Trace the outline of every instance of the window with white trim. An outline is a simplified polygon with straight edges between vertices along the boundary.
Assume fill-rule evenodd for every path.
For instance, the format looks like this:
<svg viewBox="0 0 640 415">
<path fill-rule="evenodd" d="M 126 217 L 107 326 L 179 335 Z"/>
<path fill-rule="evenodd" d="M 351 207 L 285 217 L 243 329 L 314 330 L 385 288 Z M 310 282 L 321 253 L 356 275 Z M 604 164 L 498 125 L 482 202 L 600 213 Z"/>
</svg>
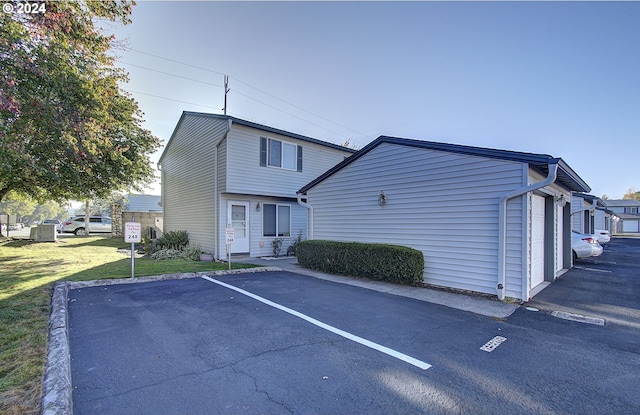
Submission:
<svg viewBox="0 0 640 415">
<path fill-rule="evenodd" d="M 302 146 L 297 145 L 283 141 L 265 137 L 261 137 L 260 146 L 260 165 L 263 166 L 275 167 L 300 172 L 302 171 Z"/>
<path fill-rule="evenodd" d="M 291 206 L 289 205 L 273 204 L 263 203 L 262 207 L 263 225 L 263 237 L 287 237 L 291 236 Z"/>
</svg>

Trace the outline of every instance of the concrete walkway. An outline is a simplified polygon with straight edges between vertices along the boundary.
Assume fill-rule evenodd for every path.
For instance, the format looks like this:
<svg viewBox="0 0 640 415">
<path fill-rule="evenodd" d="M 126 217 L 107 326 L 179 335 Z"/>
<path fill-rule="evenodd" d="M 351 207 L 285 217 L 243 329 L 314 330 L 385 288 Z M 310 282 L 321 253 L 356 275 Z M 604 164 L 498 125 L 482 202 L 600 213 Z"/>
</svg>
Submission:
<svg viewBox="0 0 640 415">
<path fill-rule="evenodd" d="M 299 265 L 295 257 L 287 257 L 270 259 L 242 257 L 244 258 L 232 258 L 232 262 L 243 263 L 250 263 L 265 266 L 273 266 L 288 271 L 334 282 L 351 285 L 428 302 L 438 304 L 457 309 L 495 318 L 505 318 L 511 315 L 520 306 L 480 297 L 432 289 L 402 285 L 385 282 L 367 280 L 344 276 L 333 275 L 304 268 Z"/>
</svg>

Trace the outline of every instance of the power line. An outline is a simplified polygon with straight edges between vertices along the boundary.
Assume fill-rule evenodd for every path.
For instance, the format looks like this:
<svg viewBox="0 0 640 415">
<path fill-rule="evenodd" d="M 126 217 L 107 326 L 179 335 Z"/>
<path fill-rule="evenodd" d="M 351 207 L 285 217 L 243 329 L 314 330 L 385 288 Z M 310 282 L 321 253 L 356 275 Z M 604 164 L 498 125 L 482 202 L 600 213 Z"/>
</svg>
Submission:
<svg viewBox="0 0 640 415">
<path fill-rule="evenodd" d="M 257 102 L 268 107 L 275 109 L 285 114 L 310 124 L 323 129 L 339 136 L 341 135 L 340 133 L 327 129 L 327 128 L 311 122 L 295 115 L 287 112 L 285 111 L 272 106 L 272 105 L 265 103 L 247 95 L 240 92 L 236 90 L 234 90 L 234 92 L 245 97 Z"/>
<path fill-rule="evenodd" d="M 128 92 L 133 93 L 139 94 L 165 100 L 172 101 L 185 104 L 193 105 L 211 109 L 220 110 L 217 108 L 200 104 L 190 102 L 178 100 L 171 98 L 155 95 L 138 91 L 131 90 L 127 90 Z"/>
<path fill-rule="evenodd" d="M 134 64 L 118 60 L 116 62 L 150 71 L 167 75 L 175 77 L 200 83 L 217 87 L 223 88 L 223 85 L 211 83 L 204 81 L 175 74 L 146 67 L 144 66 Z"/>
<path fill-rule="evenodd" d="M 355 130 L 349 127 L 340 124 L 327 118 L 307 110 L 297 105 L 293 104 L 270 93 L 247 83 L 235 77 L 228 77 L 259 92 L 308 114 L 333 124 L 357 134 L 363 137 L 368 137 L 368 135 Z M 216 74 L 226 76 L 221 72 L 198 66 L 186 63 L 173 59 L 150 53 L 131 48 L 125 48 L 128 50 L 160 59 Z M 323 129 L 334 134 L 342 135 L 336 132 L 302 118 L 294 115 L 283 110 L 265 103 L 233 89 L 233 91 L 266 106 L 298 119 L 302 121 Z M 141 66 L 132 64 L 130 65 L 177 77 L 220 87 L 225 87 L 213 84 L 198 80 L 164 72 Z"/>
</svg>

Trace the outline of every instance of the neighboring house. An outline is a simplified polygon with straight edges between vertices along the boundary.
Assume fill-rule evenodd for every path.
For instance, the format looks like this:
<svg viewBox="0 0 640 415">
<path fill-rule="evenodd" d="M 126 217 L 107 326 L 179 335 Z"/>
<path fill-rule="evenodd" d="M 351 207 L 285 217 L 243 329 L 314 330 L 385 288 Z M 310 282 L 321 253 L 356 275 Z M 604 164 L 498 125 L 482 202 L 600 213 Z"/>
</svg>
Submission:
<svg viewBox="0 0 640 415">
<path fill-rule="evenodd" d="M 606 208 L 614 212 L 619 219 L 617 226 L 613 231 L 618 234 L 640 233 L 640 200 L 630 199 L 624 199 L 620 200 L 605 200 Z"/>
<path fill-rule="evenodd" d="M 113 228 L 118 230 L 118 236 L 124 235 L 124 223 L 134 220 L 141 223 L 142 235 L 144 237 L 155 238 L 161 236 L 163 229 L 162 207 L 160 205 L 161 196 L 155 195 L 149 195 L 129 194 L 122 202 L 124 206 L 120 206 L 121 212 L 118 218 L 117 212 L 114 212 L 112 219 Z"/>
<path fill-rule="evenodd" d="M 345 147 L 228 116 L 188 112 L 183 113 L 158 163 L 161 173 L 164 230 L 188 230 L 191 244 L 214 254 L 216 258 L 225 258 L 227 251 L 225 230 L 228 226 L 235 230 L 235 242 L 231 247 L 231 252 L 259 256 L 273 255 L 272 242 L 276 239 L 283 239 L 283 253 L 299 234 L 306 240 L 307 228 L 307 210 L 296 203 L 296 190 L 356 151 Z"/>
<path fill-rule="evenodd" d="M 161 196 L 157 195 L 145 195 L 129 194 L 126 198 L 126 204 L 124 208 L 125 211 L 136 212 L 162 212 L 162 208 L 160 204 Z"/>
<path fill-rule="evenodd" d="M 601 230 L 606 230 L 613 234 L 616 228 L 616 224 L 619 219 L 615 213 L 607 208 L 605 201 L 596 196 L 582 193 L 573 193 L 572 198 L 572 230 L 580 233 L 589 234 L 595 234 Z"/>
<path fill-rule="evenodd" d="M 298 192 L 299 202 L 310 210 L 309 239 L 389 243 L 413 247 L 423 252 L 425 260 L 424 281 L 429 284 L 473 291 L 526 300 L 572 266 L 570 220 L 572 191 L 588 192 L 591 188 L 561 159 L 543 155 L 381 136 L 355 154 L 304 186 Z"/>
<path fill-rule="evenodd" d="M 572 206 L 571 210 L 572 226 L 572 230 L 584 234 L 594 234 L 596 229 L 605 229 L 602 227 L 599 228 L 595 226 L 596 211 L 597 206 L 604 207 L 602 200 L 595 196 L 587 194 L 574 192 L 572 195 Z"/>
</svg>

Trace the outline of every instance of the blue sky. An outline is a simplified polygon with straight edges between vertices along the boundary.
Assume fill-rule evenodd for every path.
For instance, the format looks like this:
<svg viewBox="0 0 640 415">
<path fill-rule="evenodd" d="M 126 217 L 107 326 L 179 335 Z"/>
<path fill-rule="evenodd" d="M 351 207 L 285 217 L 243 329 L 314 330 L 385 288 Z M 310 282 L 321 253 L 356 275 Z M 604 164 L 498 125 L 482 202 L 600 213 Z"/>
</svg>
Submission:
<svg viewBox="0 0 640 415">
<path fill-rule="evenodd" d="M 630 187 L 640 191 L 640 177 L 636 168 L 640 155 L 640 4 L 636 2 L 268 2 L 170 2 L 140 1 L 134 9 L 132 25 L 108 27 L 128 48 L 117 52 L 120 65 L 129 72 L 130 82 L 123 87 L 132 93 L 145 113 L 146 127 L 167 142 L 183 110 L 223 113 L 223 73 L 230 77 L 228 109 L 230 115 L 335 143 L 350 141 L 361 147 L 380 135 L 384 135 L 547 154 L 563 158 L 592 188 L 592 195 L 620 198 Z"/>
</svg>

